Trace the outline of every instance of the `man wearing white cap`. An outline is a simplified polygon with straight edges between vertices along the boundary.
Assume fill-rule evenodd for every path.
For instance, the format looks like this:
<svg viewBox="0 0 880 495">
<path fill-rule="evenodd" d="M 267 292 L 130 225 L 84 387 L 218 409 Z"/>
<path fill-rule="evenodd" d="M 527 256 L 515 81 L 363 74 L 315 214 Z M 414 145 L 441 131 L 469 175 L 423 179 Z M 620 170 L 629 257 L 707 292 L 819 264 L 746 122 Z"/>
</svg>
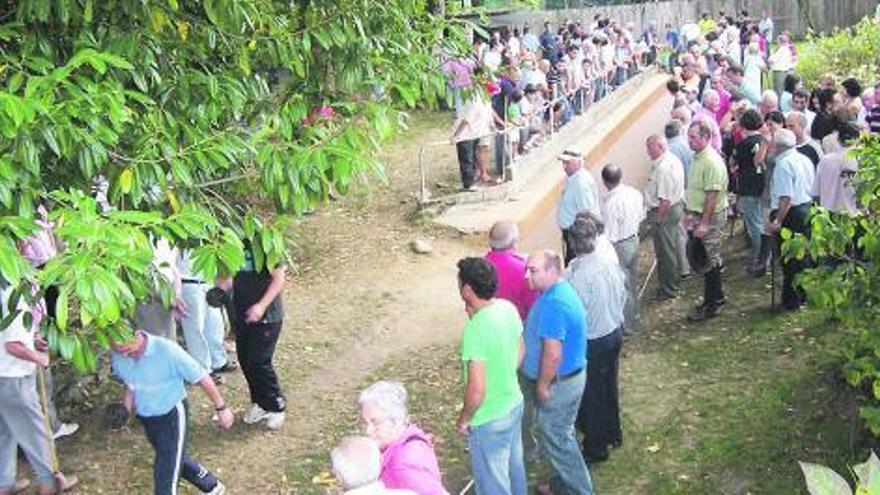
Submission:
<svg viewBox="0 0 880 495">
<path fill-rule="evenodd" d="M 557 208 L 557 223 L 562 232 L 563 246 L 565 265 L 575 256 L 570 248 L 568 230 L 574 222 L 578 213 L 585 210 L 593 213 L 601 219 L 600 207 L 598 199 L 596 182 L 588 170 L 584 169 L 583 155 L 580 151 L 569 149 L 562 154 L 559 159 L 562 163 L 567 177 L 562 196 Z"/>
<path fill-rule="evenodd" d="M 771 200 L 771 215 L 766 230 L 768 234 L 778 234 L 783 226 L 794 233 L 809 235 L 809 211 L 812 197 L 810 193 L 815 176 L 815 170 L 810 159 L 796 150 L 796 138 L 793 132 L 782 128 L 774 134 L 773 141 L 778 151 L 776 157 L 770 192 Z M 788 310 L 797 310 L 804 303 L 804 295 L 802 289 L 794 287 L 794 280 L 797 274 L 808 267 L 808 260 L 784 257 L 782 261 L 783 273 L 782 306 Z M 782 240 L 777 239 L 777 247 Z"/>
</svg>

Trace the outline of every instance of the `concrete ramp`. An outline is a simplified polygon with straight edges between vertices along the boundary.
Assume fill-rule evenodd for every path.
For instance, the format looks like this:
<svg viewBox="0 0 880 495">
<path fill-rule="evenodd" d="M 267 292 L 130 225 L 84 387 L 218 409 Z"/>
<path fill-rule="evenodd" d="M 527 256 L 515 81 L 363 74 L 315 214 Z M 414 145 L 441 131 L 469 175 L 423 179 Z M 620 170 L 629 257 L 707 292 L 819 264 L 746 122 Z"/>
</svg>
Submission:
<svg viewBox="0 0 880 495">
<path fill-rule="evenodd" d="M 624 181 L 640 189 L 647 179 L 649 172 L 644 143 L 649 134 L 660 133 L 671 109 L 671 98 L 665 88 L 669 75 L 650 73 L 640 75 L 589 109 L 584 115 L 577 117 L 554 136 L 553 140 L 523 158 L 513 171 L 514 181 L 504 185 L 463 196 L 459 202 L 449 207 L 435 218 L 435 222 L 469 234 L 486 233 L 495 221 L 506 218 L 517 222 L 523 239 L 534 236 L 540 231 L 549 231 L 548 217 L 553 217 L 565 175 L 557 158 L 567 148 L 576 147 L 586 155 L 586 165 L 597 178 L 603 165 L 613 161 L 624 169 Z"/>
</svg>

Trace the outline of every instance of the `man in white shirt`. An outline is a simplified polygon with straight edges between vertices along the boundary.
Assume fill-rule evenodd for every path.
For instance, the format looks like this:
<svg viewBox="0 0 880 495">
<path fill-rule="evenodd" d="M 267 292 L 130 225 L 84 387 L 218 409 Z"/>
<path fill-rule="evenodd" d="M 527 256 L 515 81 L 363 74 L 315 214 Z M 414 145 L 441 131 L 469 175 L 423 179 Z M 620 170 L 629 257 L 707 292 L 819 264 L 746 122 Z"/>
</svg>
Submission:
<svg viewBox="0 0 880 495">
<path fill-rule="evenodd" d="M 574 258 L 574 253 L 570 248 L 568 230 L 575 220 L 578 213 L 586 210 L 594 213 L 597 217 L 601 218 L 600 206 L 598 200 L 596 183 L 589 171 L 584 168 L 583 157 L 581 151 L 571 150 L 566 150 L 560 158 L 567 177 L 561 199 L 557 208 L 557 223 L 562 233 L 565 264 Z"/>
<path fill-rule="evenodd" d="M 0 494 L 11 494 L 22 487 L 16 483 L 17 451 L 19 447 L 24 451 L 35 475 L 39 495 L 47 495 L 69 490 L 79 482 L 76 477 L 66 477 L 55 469 L 52 459 L 53 442 L 52 433 L 45 428 L 48 422 L 41 407 L 36 381 L 37 367 L 46 368 L 49 364 L 46 342 L 35 342 L 33 328 L 26 328 L 22 317 L 28 309 L 21 300 L 16 308 L 9 308 L 9 299 L 13 289 L 0 278 L 0 321 L 15 310 L 18 314 L 5 330 L 0 331 Z"/>
<path fill-rule="evenodd" d="M 811 191 L 811 196 L 818 199 L 818 205 L 836 213 L 852 214 L 858 212 L 858 206 L 854 182 L 855 176 L 858 171 L 858 161 L 848 155 L 851 146 L 859 135 L 859 129 L 849 123 L 838 132 L 838 138 L 842 149 L 825 155 L 820 161 L 817 168 Z"/>
<path fill-rule="evenodd" d="M 615 248 L 620 265 L 625 275 L 625 283 L 627 295 L 624 311 L 624 333 L 631 334 L 638 330 L 640 321 L 638 294 L 638 280 L 639 228 L 641 221 L 645 219 L 644 202 L 641 192 L 622 182 L 622 171 L 616 164 L 607 164 L 602 171 L 602 180 L 608 192 L 603 209 L 604 232 Z"/>
<path fill-rule="evenodd" d="M 679 231 L 683 214 L 684 184 L 684 168 L 680 160 L 668 150 L 667 141 L 663 136 L 653 135 L 646 140 L 647 153 L 652 161 L 651 175 L 645 190 L 645 201 L 649 210 L 649 216 L 657 265 L 659 286 L 657 292 L 658 299 L 670 299 L 678 296 L 682 255 L 681 251 L 683 247 L 679 239 L 680 235 Z"/>
</svg>

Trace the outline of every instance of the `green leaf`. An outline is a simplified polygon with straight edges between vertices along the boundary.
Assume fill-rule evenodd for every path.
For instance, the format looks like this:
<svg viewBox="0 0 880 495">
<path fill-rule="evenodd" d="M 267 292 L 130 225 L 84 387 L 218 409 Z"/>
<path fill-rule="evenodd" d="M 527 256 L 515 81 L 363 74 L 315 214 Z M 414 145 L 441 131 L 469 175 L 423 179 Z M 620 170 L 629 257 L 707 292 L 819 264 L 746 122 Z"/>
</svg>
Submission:
<svg viewBox="0 0 880 495">
<path fill-rule="evenodd" d="M 802 462 L 798 462 L 805 477 L 808 491 L 812 495 L 852 495 L 852 491 L 849 485 L 841 476 L 831 469 L 821 465 Z"/>
<path fill-rule="evenodd" d="M 869 460 L 863 463 L 852 467 L 858 481 L 859 488 L 864 489 L 866 494 L 880 494 L 880 460 L 872 450 Z"/>
</svg>

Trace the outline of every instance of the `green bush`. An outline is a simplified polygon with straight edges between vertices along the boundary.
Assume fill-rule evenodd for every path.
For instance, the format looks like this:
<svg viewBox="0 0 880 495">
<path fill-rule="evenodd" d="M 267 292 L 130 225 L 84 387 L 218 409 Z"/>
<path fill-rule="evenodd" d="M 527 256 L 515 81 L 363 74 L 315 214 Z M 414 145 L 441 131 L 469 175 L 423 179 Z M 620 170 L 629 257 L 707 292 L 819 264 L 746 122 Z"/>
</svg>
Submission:
<svg viewBox="0 0 880 495">
<path fill-rule="evenodd" d="M 880 61 L 880 25 L 875 20 L 866 17 L 858 25 L 842 30 L 836 30 L 828 36 L 814 35 L 809 36 L 799 56 L 797 71 L 803 78 L 808 87 L 814 86 L 821 76 L 828 73 L 841 77 L 855 77 L 864 83 L 874 82 L 878 76 L 875 71 Z"/>
<path fill-rule="evenodd" d="M 851 151 L 859 162 L 858 176 L 854 179 L 862 214 L 854 215 L 833 214 L 821 208 L 814 208 L 811 222 L 812 236 L 808 239 L 799 234 L 793 237 L 787 231 L 782 234 L 787 238 L 782 247 L 784 256 L 808 256 L 816 261 L 817 267 L 804 273 L 798 281 L 806 291 L 811 305 L 822 310 L 837 323 L 837 328 L 846 335 L 842 340 L 843 375 L 849 384 L 865 392 L 868 401 L 860 410 L 860 415 L 872 433 L 880 437 L 880 217 L 877 213 L 880 209 L 880 136 L 865 135 L 858 146 Z"/>
</svg>

